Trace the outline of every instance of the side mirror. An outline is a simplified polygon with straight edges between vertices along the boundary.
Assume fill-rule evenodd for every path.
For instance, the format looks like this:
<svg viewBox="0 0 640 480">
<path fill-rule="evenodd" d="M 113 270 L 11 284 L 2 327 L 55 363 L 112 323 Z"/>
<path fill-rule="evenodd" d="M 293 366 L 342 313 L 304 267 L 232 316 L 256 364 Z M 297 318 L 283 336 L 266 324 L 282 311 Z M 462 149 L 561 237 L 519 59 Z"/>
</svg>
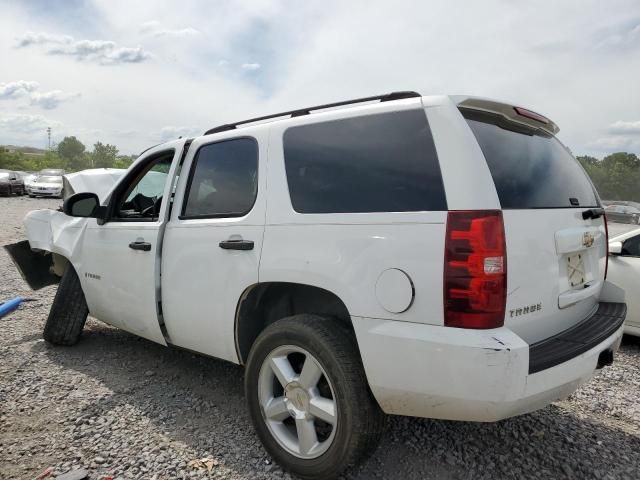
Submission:
<svg viewBox="0 0 640 480">
<path fill-rule="evenodd" d="M 63 212 L 67 215 L 74 217 L 93 218 L 103 218 L 105 207 L 101 207 L 99 201 L 98 197 L 95 193 L 85 192 L 81 192 L 68 197 L 63 204 Z"/>
<path fill-rule="evenodd" d="M 622 242 L 619 241 L 609 242 L 608 249 L 609 255 L 621 255 L 622 251 Z"/>
</svg>

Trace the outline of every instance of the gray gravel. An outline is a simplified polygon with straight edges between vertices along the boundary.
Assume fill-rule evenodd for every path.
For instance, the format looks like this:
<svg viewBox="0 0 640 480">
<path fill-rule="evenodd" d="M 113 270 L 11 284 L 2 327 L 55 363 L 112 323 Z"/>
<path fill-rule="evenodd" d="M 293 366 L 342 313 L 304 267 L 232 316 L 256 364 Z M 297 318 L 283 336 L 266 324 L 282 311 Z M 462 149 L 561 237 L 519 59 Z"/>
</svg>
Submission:
<svg viewBox="0 0 640 480">
<path fill-rule="evenodd" d="M 90 319 L 79 345 L 69 348 L 49 347 L 40 336 L 56 287 L 31 292 L 14 269 L 4 250 L 0 252 L 0 301 L 20 294 L 30 299 L 11 315 L 0 320 L 0 479 L 34 479 L 49 466 L 55 476 L 82 468 L 88 470 L 90 479 L 101 479 L 106 476 L 149 479 L 182 478 L 277 479 L 289 477 L 272 464 L 254 433 L 247 414 L 242 389 L 242 369 L 231 364 L 162 347 Z M 592 478 L 597 479 L 640 478 L 640 350 L 638 342 L 626 339 L 614 366 L 605 369 L 567 401 L 559 402 L 536 413 L 494 424 L 480 424 L 391 417 L 383 444 L 367 463 L 345 475 L 351 479 L 379 478 L 410 479 Z M 31 209 L 59 206 L 59 200 L 0 198 L 0 245 L 24 238 L 21 219 Z"/>
</svg>

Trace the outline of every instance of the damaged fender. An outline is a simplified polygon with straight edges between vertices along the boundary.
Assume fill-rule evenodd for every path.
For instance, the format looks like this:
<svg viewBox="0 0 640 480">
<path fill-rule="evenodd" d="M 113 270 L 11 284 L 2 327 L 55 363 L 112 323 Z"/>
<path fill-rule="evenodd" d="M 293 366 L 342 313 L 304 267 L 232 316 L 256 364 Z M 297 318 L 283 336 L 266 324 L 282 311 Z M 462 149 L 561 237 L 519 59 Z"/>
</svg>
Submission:
<svg viewBox="0 0 640 480">
<path fill-rule="evenodd" d="M 24 280 L 35 290 L 57 283 L 64 270 L 67 262 L 71 261 L 75 265 L 81 243 L 87 224 L 87 218 L 77 218 L 68 216 L 61 212 L 49 209 L 31 211 L 25 216 L 24 224 L 28 240 L 4 246 Z"/>
</svg>

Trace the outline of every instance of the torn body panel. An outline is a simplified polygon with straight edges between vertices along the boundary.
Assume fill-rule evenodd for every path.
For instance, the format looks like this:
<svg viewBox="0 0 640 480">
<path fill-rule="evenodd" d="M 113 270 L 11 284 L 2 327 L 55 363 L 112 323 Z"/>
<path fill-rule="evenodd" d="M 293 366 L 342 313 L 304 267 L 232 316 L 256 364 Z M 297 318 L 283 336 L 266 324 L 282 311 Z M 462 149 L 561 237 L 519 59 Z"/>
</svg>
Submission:
<svg viewBox="0 0 640 480">
<path fill-rule="evenodd" d="M 86 229 L 88 219 L 70 217 L 59 211 L 45 209 L 30 211 L 23 220 L 28 240 L 5 246 L 6 250 L 24 279 L 32 289 L 36 290 L 57 283 L 64 270 L 67 261 L 71 261 L 77 269 L 77 260 L 82 238 Z"/>
</svg>

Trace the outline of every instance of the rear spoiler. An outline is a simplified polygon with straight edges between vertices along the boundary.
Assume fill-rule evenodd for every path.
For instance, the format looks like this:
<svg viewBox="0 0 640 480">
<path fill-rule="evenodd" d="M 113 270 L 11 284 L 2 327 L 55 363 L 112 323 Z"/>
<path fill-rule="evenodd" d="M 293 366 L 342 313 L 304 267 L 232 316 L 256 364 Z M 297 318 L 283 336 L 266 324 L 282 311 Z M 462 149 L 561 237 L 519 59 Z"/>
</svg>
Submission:
<svg viewBox="0 0 640 480">
<path fill-rule="evenodd" d="M 522 125 L 531 128 L 540 129 L 552 135 L 556 135 L 560 129 L 555 123 L 546 117 L 530 110 L 523 108 L 479 97 L 457 96 L 452 96 L 451 99 L 457 104 L 458 108 L 472 110 L 487 112 L 502 116 L 510 122 Z"/>
</svg>

